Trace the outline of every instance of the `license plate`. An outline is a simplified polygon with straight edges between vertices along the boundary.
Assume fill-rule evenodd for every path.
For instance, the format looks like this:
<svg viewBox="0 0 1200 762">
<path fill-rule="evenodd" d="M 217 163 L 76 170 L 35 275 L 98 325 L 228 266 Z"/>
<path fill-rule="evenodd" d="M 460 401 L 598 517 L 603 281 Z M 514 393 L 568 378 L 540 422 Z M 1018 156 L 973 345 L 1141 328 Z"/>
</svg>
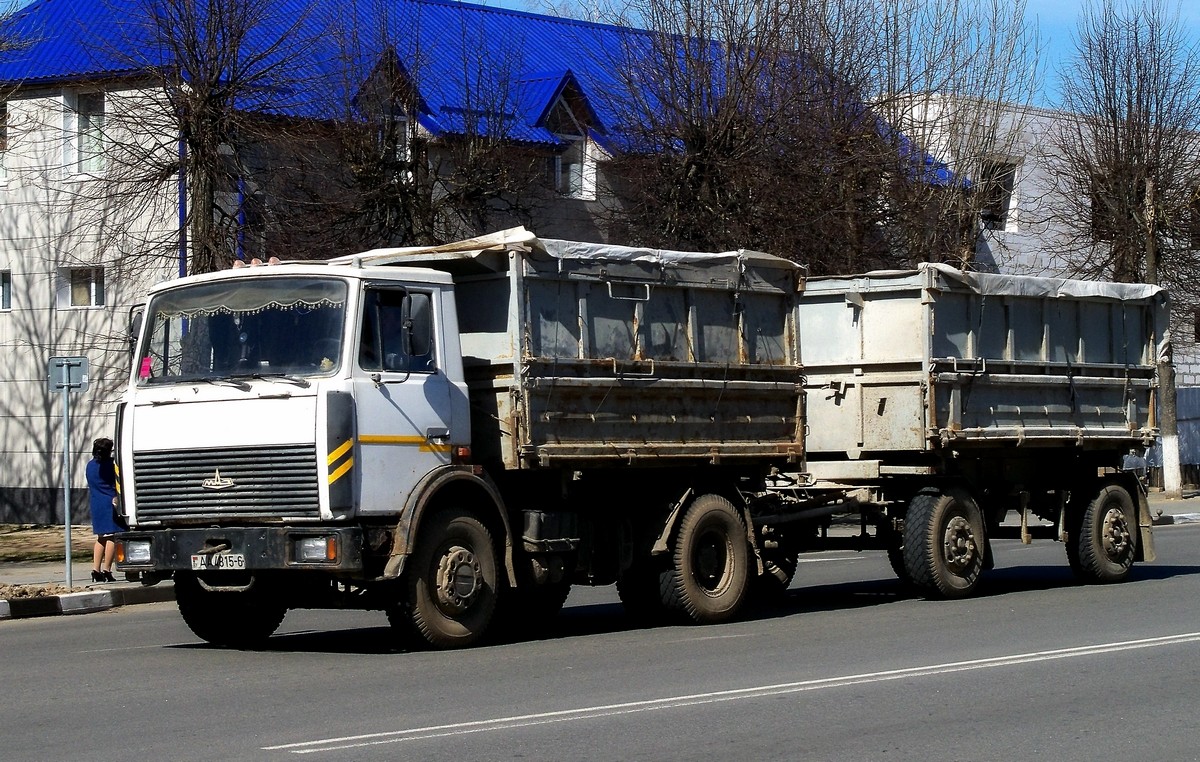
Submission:
<svg viewBox="0 0 1200 762">
<path fill-rule="evenodd" d="M 246 560 L 244 554 L 226 553 L 218 553 L 216 554 L 195 554 L 191 556 L 191 569 L 196 570 L 246 570 Z"/>
</svg>

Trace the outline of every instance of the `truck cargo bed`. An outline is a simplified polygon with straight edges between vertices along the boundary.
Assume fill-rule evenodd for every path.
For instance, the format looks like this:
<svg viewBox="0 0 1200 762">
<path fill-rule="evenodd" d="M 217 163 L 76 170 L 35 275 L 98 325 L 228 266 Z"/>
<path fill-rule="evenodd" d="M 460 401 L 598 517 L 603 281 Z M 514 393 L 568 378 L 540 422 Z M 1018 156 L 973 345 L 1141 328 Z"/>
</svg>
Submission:
<svg viewBox="0 0 1200 762">
<path fill-rule="evenodd" d="M 520 254 L 484 252 L 457 264 L 461 337 L 472 410 L 473 446 L 476 456 L 511 469 L 541 467 L 566 459 L 580 464 L 634 464 L 669 461 L 705 463 L 764 456 L 794 463 L 803 459 L 803 422 L 795 306 L 802 283 L 796 264 L 758 253 L 695 254 L 542 240 Z"/>
<path fill-rule="evenodd" d="M 928 263 L 916 271 L 873 273 L 864 276 L 809 279 L 798 309 L 806 379 L 809 455 L 816 459 L 885 458 L 949 447 L 957 449 L 984 446 L 1114 446 L 1118 441 L 1147 442 L 1155 435 L 1154 404 L 1156 349 L 1166 325 L 1166 293 L 1154 286 L 968 273 Z"/>
</svg>

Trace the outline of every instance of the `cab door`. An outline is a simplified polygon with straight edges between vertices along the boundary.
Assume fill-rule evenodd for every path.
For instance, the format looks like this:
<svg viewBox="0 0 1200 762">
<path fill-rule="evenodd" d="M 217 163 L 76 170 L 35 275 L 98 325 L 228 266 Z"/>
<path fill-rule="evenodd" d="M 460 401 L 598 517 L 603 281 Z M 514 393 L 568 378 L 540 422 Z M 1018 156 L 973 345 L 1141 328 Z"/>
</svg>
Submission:
<svg viewBox="0 0 1200 762">
<path fill-rule="evenodd" d="M 357 354 L 354 358 L 353 382 L 358 422 L 358 442 L 362 482 L 361 513 L 395 513 L 420 480 L 432 470 L 451 461 L 450 435 L 452 414 L 452 385 L 438 363 L 439 347 L 435 346 L 435 292 L 411 288 L 368 286 L 364 291 L 359 318 Z"/>
</svg>

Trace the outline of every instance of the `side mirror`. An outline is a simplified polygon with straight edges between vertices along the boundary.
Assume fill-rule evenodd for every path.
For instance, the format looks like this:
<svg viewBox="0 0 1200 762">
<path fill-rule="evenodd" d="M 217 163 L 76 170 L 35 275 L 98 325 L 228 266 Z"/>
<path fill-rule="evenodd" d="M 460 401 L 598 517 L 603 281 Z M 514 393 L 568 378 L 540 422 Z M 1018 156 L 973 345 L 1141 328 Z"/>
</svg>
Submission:
<svg viewBox="0 0 1200 762">
<path fill-rule="evenodd" d="M 131 354 L 135 351 L 138 338 L 140 334 L 144 318 L 145 304 L 136 304 L 130 308 L 127 331 L 127 340 L 129 344 L 129 350 Z"/>
</svg>

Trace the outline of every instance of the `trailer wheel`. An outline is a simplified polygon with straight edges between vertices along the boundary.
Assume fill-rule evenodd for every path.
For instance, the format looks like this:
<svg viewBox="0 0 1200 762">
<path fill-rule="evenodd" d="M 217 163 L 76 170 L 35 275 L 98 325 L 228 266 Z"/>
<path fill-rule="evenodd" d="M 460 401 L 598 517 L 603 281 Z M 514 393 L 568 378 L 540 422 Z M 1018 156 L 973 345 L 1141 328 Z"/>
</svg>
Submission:
<svg viewBox="0 0 1200 762">
<path fill-rule="evenodd" d="M 261 579 L 254 579 L 247 589 L 238 591 L 212 590 L 204 586 L 196 573 L 180 571 L 175 574 L 174 588 L 177 605 L 185 622 L 194 634 L 210 644 L 227 648 L 250 649 L 261 647 L 280 625 L 287 611 L 286 607 Z"/>
<path fill-rule="evenodd" d="M 1116 484 L 1103 487 L 1078 518 L 1075 528 L 1068 540 L 1068 556 L 1073 571 L 1080 579 L 1090 582 L 1108 583 L 1121 581 L 1127 576 L 1134 562 L 1138 530 L 1135 504 L 1128 491 Z"/>
<path fill-rule="evenodd" d="M 464 647 L 477 643 L 485 634 L 496 609 L 498 570 L 495 550 L 491 534 L 479 520 L 470 514 L 454 511 L 442 511 L 429 517 L 421 530 L 406 576 L 407 606 L 395 608 L 393 615 L 407 614 L 412 628 L 427 644 L 440 649 Z M 395 627 L 403 623 L 389 617 Z"/>
<path fill-rule="evenodd" d="M 745 599 L 748 585 L 748 545 L 746 529 L 732 503 L 719 495 L 705 494 L 693 501 L 684 514 L 675 538 L 671 568 L 664 572 L 660 579 L 663 600 L 669 609 L 680 612 L 696 623 L 714 623 L 728 620 L 735 615 Z"/>
<path fill-rule="evenodd" d="M 972 593 L 976 587 L 984 564 L 986 549 L 982 515 L 975 501 L 962 490 L 950 490 L 944 493 L 919 493 L 910 503 L 905 521 L 903 551 L 905 568 L 913 583 L 939 596 L 950 598 L 964 597 Z"/>
</svg>

